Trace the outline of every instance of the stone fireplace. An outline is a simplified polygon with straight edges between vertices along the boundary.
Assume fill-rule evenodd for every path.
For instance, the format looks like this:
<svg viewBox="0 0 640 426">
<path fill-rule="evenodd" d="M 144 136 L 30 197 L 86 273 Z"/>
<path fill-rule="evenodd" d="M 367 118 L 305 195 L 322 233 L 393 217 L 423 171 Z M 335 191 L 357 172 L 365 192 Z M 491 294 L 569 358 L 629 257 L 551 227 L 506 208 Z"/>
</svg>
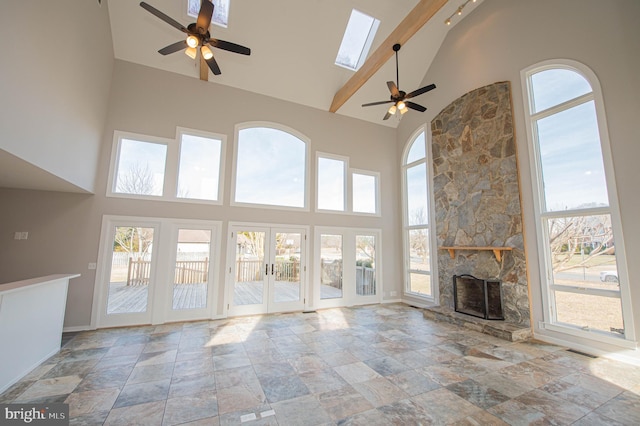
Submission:
<svg viewBox="0 0 640 426">
<path fill-rule="evenodd" d="M 440 250 L 438 254 L 439 300 L 441 307 L 454 309 L 453 277 L 466 274 L 486 280 L 494 280 L 502 283 L 503 314 L 506 323 L 526 328 L 530 327 L 530 315 L 520 199 L 519 181 L 512 113 L 510 82 L 498 82 L 467 93 L 442 110 L 431 122 L 435 205 L 435 229 L 438 247 L 459 247 L 454 251 Z M 509 247 L 498 255 L 490 247 Z"/>
</svg>

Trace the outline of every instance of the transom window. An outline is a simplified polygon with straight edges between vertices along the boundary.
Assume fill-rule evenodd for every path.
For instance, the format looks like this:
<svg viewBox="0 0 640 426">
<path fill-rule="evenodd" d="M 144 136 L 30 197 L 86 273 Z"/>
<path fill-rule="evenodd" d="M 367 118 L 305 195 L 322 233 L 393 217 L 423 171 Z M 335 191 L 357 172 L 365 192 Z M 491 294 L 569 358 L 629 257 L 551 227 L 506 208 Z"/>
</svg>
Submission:
<svg viewBox="0 0 640 426">
<path fill-rule="evenodd" d="M 209 200 L 214 201 L 220 200 L 221 184 L 221 171 L 222 139 L 200 132 L 191 131 L 186 129 L 179 129 L 180 152 L 179 163 L 177 197 L 187 199 Z"/>
<path fill-rule="evenodd" d="M 114 132 L 114 141 L 110 172 L 110 185 L 107 192 L 108 196 L 135 198 L 156 198 L 168 201 L 220 203 L 222 191 L 221 171 L 223 167 L 222 160 L 224 154 L 225 136 L 190 129 L 178 128 L 176 139 L 169 139 L 118 131 Z"/>
<path fill-rule="evenodd" d="M 380 21 L 353 8 L 335 61 L 335 64 L 353 70 L 357 70 L 364 62 L 368 54 Z"/>
<path fill-rule="evenodd" d="M 301 135 L 290 129 L 284 130 L 269 124 L 249 127 L 239 127 L 237 133 L 234 204 L 270 206 L 299 209 L 308 209 L 307 194 L 307 173 L 308 141 Z"/>
<path fill-rule="evenodd" d="M 318 160 L 317 165 L 318 169 L 317 174 L 317 208 L 321 210 L 325 210 L 344 211 L 346 207 L 345 197 L 346 175 L 347 162 L 343 159 L 326 157 L 327 156 L 318 156 Z"/>
<path fill-rule="evenodd" d="M 532 154 L 535 163 L 532 169 L 538 193 L 536 200 L 541 267 L 541 276 L 545 278 L 544 305 L 546 327 L 552 328 L 556 325 L 565 328 L 558 330 L 572 334 L 590 333 L 590 337 L 603 338 L 610 336 L 623 337 L 628 334 L 625 325 L 631 323 L 624 313 L 626 283 L 620 267 L 624 260 L 622 241 L 617 213 L 611 206 L 617 204 L 613 180 L 609 181 L 606 175 L 613 172 L 609 157 L 605 115 L 597 78 L 587 66 L 571 61 L 539 64 L 522 72 L 528 99 L 528 123 Z"/>
<path fill-rule="evenodd" d="M 323 212 L 339 212 L 366 215 L 379 215 L 379 173 L 365 170 L 349 169 L 349 158 L 335 155 L 317 152 L 316 209 Z"/>
<path fill-rule="evenodd" d="M 429 205 L 428 186 L 429 175 L 427 166 L 426 143 L 425 133 L 423 129 L 414 136 L 406 150 L 402 167 L 403 173 L 403 188 L 404 202 L 403 229 L 405 265 L 405 292 L 409 294 L 435 300 L 434 284 L 432 280 L 430 231 L 429 216 L 430 209 Z"/>
</svg>

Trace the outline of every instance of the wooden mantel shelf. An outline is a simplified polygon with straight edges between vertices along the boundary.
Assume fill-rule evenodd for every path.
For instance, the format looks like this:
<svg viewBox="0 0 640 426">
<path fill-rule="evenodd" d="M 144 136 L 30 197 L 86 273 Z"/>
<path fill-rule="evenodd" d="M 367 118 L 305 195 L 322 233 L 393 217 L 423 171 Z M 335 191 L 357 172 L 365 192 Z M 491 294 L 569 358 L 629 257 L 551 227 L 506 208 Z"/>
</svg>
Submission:
<svg viewBox="0 0 640 426">
<path fill-rule="evenodd" d="M 508 247 L 486 246 L 482 247 L 476 246 L 443 246 L 439 249 L 448 250 L 451 258 L 455 258 L 455 251 L 458 250 L 481 251 L 492 251 L 498 261 L 502 261 L 502 251 L 511 251 L 513 247 Z"/>
</svg>

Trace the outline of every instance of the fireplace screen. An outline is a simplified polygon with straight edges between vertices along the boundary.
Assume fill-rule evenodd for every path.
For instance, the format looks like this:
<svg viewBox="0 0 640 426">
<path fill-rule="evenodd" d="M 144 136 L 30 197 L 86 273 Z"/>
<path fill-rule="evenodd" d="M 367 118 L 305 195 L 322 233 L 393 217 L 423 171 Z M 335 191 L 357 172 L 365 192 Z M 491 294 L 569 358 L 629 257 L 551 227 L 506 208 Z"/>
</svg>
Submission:
<svg viewBox="0 0 640 426">
<path fill-rule="evenodd" d="M 502 295 L 501 282 L 492 280 L 483 280 L 470 275 L 453 275 L 453 282 L 455 311 L 485 319 L 494 320 L 503 320 Z"/>
</svg>

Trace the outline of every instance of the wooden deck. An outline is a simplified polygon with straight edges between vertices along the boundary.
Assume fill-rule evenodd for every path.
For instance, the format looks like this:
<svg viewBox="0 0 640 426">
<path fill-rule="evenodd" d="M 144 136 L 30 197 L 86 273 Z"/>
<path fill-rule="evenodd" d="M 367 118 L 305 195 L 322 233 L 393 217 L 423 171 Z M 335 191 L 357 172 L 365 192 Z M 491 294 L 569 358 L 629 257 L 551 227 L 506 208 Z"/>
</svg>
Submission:
<svg viewBox="0 0 640 426">
<path fill-rule="evenodd" d="M 124 283 L 111 283 L 109 290 L 107 313 L 112 314 L 145 312 L 147 308 L 148 290 L 148 285 L 128 286 Z M 205 283 L 196 284 L 174 284 L 172 308 L 175 310 L 205 308 L 207 301 L 207 287 Z M 234 305 L 262 304 L 263 294 L 263 282 L 241 282 L 234 285 Z M 300 300 L 299 284 L 281 281 L 276 281 L 275 286 L 275 303 Z M 342 297 L 342 290 L 326 285 L 321 285 L 321 298 L 326 299 Z"/>
</svg>

